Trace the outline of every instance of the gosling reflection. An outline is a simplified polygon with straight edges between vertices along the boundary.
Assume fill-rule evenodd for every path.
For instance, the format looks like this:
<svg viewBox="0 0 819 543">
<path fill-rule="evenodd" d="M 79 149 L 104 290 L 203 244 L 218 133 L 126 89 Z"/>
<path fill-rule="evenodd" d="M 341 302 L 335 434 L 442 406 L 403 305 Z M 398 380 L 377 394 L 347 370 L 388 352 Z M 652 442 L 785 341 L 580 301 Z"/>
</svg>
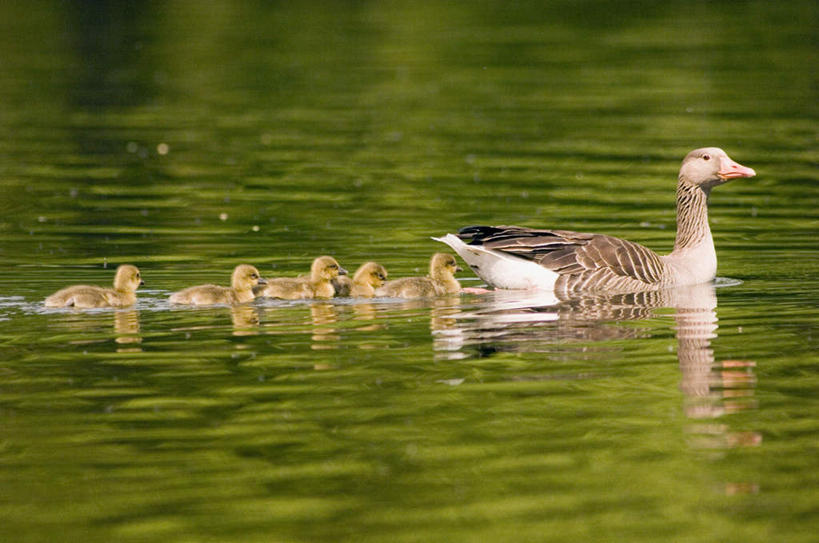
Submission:
<svg viewBox="0 0 819 543">
<path fill-rule="evenodd" d="M 111 341 L 113 331 L 113 340 L 117 347 L 116 352 L 141 352 L 139 344 L 143 341 L 140 332 L 139 311 L 132 309 L 121 310 L 94 312 L 71 312 L 60 316 L 60 320 L 54 322 L 51 326 L 71 332 L 78 338 L 68 341 L 74 345 L 82 345 L 103 344 Z M 74 334 L 76 331 L 82 334 Z"/>
<path fill-rule="evenodd" d="M 434 359 L 455 360 L 464 358 L 468 355 L 460 350 L 463 345 L 463 334 L 458 328 L 458 316 L 461 311 L 460 305 L 461 301 L 459 296 L 449 296 L 432 300 L 430 310 L 430 327 L 433 339 Z"/>
<path fill-rule="evenodd" d="M 338 322 L 338 315 L 335 306 L 329 303 L 314 303 L 310 305 L 310 313 L 313 326 L 311 338 L 312 339 L 311 348 L 316 350 L 339 349 L 340 336 L 336 325 Z"/>
<path fill-rule="evenodd" d="M 124 311 L 114 311 L 114 322 L 115 342 L 121 346 L 117 350 L 117 352 L 141 352 L 142 350 L 139 345 L 142 341 L 140 334 L 139 312 L 135 310 L 128 310 Z"/>
<path fill-rule="evenodd" d="M 378 315 L 378 311 L 376 307 L 373 303 L 368 302 L 364 303 L 356 303 L 351 306 L 356 320 L 370 323 L 356 328 L 357 331 L 377 331 L 386 328 L 386 324 L 377 321 Z"/>
<path fill-rule="evenodd" d="M 484 357 L 500 352 L 563 352 L 579 358 L 600 358 L 600 353 L 620 348 L 609 340 L 648 338 L 657 330 L 647 322 L 642 327 L 639 322 L 662 317 L 661 309 L 673 309 L 678 361 L 681 374 L 680 387 L 685 397 L 683 409 L 687 417 L 694 420 L 711 419 L 755 407 L 753 361 L 741 360 L 715 361 L 711 340 L 717 337 L 716 291 L 712 283 L 666 290 L 631 294 L 586 296 L 562 300 L 549 293 L 497 291 L 482 297 L 481 301 L 463 311 L 450 309 L 445 318 L 433 318 L 433 343 L 440 356 L 454 360 L 468 355 Z M 758 445 L 762 439 L 758 432 L 730 432 L 725 424 L 697 424 L 688 428 L 692 444 L 699 448 L 726 448 Z"/>
<path fill-rule="evenodd" d="M 245 336 L 259 335 L 259 327 L 261 320 L 258 308 L 247 305 L 237 305 L 230 308 L 233 331 L 233 335 L 238 337 Z"/>
</svg>

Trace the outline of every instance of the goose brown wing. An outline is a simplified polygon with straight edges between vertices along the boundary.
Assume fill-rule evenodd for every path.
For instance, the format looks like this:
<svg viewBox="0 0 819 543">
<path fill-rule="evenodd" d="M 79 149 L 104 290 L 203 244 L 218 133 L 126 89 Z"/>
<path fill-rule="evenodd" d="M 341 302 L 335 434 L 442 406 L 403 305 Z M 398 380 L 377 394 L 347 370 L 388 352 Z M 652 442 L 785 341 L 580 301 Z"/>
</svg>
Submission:
<svg viewBox="0 0 819 543">
<path fill-rule="evenodd" d="M 592 287 L 596 284 L 611 283 L 621 283 L 626 279 L 648 284 L 660 283 L 663 275 L 664 264 L 655 252 L 641 245 L 610 236 L 561 230 L 546 230 L 525 228 L 516 226 L 471 226 L 460 230 L 457 235 L 470 245 L 476 245 L 513 255 L 532 261 L 563 276 L 569 290 Z"/>
</svg>

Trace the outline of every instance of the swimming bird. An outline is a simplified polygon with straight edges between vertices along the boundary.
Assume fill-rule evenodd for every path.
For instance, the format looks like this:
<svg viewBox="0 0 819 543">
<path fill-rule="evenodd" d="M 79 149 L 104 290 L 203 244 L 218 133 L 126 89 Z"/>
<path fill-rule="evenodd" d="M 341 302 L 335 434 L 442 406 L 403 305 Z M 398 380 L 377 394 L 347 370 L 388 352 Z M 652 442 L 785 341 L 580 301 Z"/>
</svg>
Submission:
<svg viewBox="0 0 819 543">
<path fill-rule="evenodd" d="M 337 261 L 331 256 L 322 256 L 315 259 L 311 266 L 311 274 L 307 277 L 285 278 L 275 278 L 267 280 L 267 285 L 256 289 L 257 295 L 290 300 L 320 298 L 332 298 L 336 292 L 331 281 L 340 275 L 346 275 L 347 271 L 339 265 Z"/>
<path fill-rule="evenodd" d="M 387 271 L 383 266 L 374 262 L 368 262 L 361 265 L 357 270 L 351 279 L 349 276 L 340 276 L 332 280 L 335 291 L 335 295 L 341 297 L 353 297 L 372 298 L 375 294 L 375 289 L 383 285 L 387 276 Z"/>
<path fill-rule="evenodd" d="M 124 264 L 117 268 L 113 284 L 113 289 L 95 286 L 75 285 L 60 290 L 45 299 L 45 307 L 99 308 L 104 307 L 126 307 L 132 305 L 136 302 L 136 291 L 138 287 L 144 285 L 139 269 L 132 265 Z"/>
<path fill-rule="evenodd" d="M 381 287 L 376 289 L 375 296 L 414 298 L 438 296 L 457 293 L 461 290 L 459 282 L 454 278 L 454 273 L 461 270 L 454 256 L 446 253 L 435 253 L 430 261 L 429 275 L 424 277 L 409 277 L 388 281 Z"/>
<path fill-rule="evenodd" d="M 587 291 L 616 293 L 634 292 L 709 282 L 715 278 L 717 261 L 707 213 L 707 200 L 712 189 L 733 179 L 756 176 L 755 171 L 732 160 L 721 148 L 707 147 L 692 151 L 684 157 L 679 173 L 676 196 L 677 206 L 677 232 L 673 251 L 667 255 L 659 255 L 650 249 L 636 243 L 606 235 L 559 230 L 525 228 L 517 226 L 471 226 L 435 239 L 452 247 L 483 280 L 494 287 L 506 289 L 544 289 L 565 293 Z"/>
<path fill-rule="evenodd" d="M 258 269 L 251 265 L 243 264 L 235 267 L 231 277 L 231 286 L 227 287 L 210 284 L 192 286 L 170 295 L 169 301 L 173 304 L 203 305 L 226 304 L 234 305 L 252 301 L 255 297 L 253 291 L 254 286 L 265 284 L 265 280 L 261 278 Z"/>
</svg>

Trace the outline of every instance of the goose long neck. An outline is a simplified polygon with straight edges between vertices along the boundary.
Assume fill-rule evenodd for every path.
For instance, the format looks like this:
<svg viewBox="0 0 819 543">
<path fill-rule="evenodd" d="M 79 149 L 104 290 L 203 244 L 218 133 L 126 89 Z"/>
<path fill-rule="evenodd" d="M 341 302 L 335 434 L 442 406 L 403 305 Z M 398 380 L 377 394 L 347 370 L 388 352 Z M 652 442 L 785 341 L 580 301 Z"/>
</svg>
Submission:
<svg viewBox="0 0 819 543">
<path fill-rule="evenodd" d="M 708 193 L 700 187 L 686 183 L 681 180 L 678 184 L 677 191 L 677 230 L 674 251 L 695 247 L 712 237 L 708 221 L 707 205 Z"/>
</svg>

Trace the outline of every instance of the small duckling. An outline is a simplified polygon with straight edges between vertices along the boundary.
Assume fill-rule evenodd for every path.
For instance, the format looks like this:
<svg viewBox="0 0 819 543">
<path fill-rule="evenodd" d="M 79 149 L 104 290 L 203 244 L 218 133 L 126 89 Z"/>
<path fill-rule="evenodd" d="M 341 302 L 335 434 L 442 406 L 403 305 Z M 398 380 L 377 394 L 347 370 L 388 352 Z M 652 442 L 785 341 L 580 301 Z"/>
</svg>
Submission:
<svg viewBox="0 0 819 543">
<path fill-rule="evenodd" d="M 453 256 L 445 253 L 436 253 L 431 258 L 429 275 L 425 277 L 415 277 L 403 278 L 387 282 L 375 292 L 376 296 L 411 298 L 430 297 L 458 293 L 461 289 L 459 282 L 454 278 L 454 273 L 461 270 Z"/>
<path fill-rule="evenodd" d="M 385 282 L 387 275 L 386 269 L 382 266 L 374 262 L 368 262 L 361 265 L 354 274 L 352 279 L 347 276 L 339 276 L 332 281 L 334 287 L 336 296 L 351 297 L 372 298 L 375 294 L 375 289 L 381 287 Z"/>
<path fill-rule="evenodd" d="M 254 286 L 267 284 L 261 277 L 257 269 L 251 265 L 237 265 L 232 274 L 230 287 L 226 287 L 209 284 L 193 286 L 172 294 L 169 299 L 170 303 L 175 304 L 203 305 L 224 304 L 234 305 L 249 302 L 255 298 L 253 290 Z"/>
<path fill-rule="evenodd" d="M 106 307 L 125 307 L 133 305 L 136 301 L 136 291 L 138 287 L 144 285 L 137 267 L 125 264 L 118 267 L 113 283 L 113 289 L 105 288 L 96 286 L 78 285 L 71 286 L 58 291 L 45 299 L 45 307 L 53 307 L 97 308 Z"/>
<path fill-rule="evenodd" d="M 333 257 L 327 256 L 322 256 L 315 259 L 311 266 L 310 277 L 282 278 L 268 279 L 265 287 L 255 289 L 256 295 L 289 300 L 320 298 L 332 298 L 336 292 L 331 281 L 340 275 L 346 275 L 347 271 L 339 265 Z"/>
</svg>

